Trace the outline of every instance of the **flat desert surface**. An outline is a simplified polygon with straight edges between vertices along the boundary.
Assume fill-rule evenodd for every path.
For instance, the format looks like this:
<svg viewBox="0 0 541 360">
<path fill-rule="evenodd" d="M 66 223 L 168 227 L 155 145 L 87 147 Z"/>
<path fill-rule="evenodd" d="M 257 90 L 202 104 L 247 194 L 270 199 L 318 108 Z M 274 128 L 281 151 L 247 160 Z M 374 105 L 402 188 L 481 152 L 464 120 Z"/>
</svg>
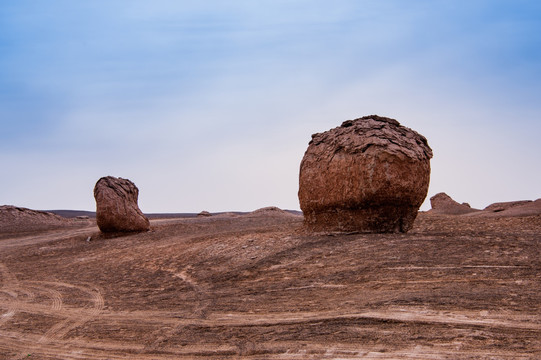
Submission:
<svg viewBox="0 0 541 360">
<path fill-rule="evenodd" d="M 512 217 L 455 216 L 420 213 L 411 232 L 406 234 L 308 233 L 302 228 L 302 217 L 279 211 L 263 211 L 245 215 L 226 215 L 198 218 L 151 219 L 151 232 L 110 236 L 101 235 L 92 218 L 48 229 L 0 233 L 0 359 L 357 359 L 541 359 L 541 215 Z"/>
</svg>

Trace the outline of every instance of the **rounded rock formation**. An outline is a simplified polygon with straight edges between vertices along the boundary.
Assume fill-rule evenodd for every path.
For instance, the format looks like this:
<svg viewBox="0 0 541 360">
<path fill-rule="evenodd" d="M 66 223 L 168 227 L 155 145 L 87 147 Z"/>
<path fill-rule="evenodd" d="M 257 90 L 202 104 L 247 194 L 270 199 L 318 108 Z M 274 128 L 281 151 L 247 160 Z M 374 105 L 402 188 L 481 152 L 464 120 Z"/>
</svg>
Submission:
<svg viewBox="0 0 541 360">
<path fill-rule="evenodd" d="M 149 221 L 141 211 L 138 206 L 138 189 L 132 181 L 126 179 L 107 176 L 98 180 L 94 189 L 94 195 L 96 202 L 96 216 L 97 224 L 102 232 L 121 232 L 146 231 L 150 229 L 150 225 Z"/>
<path fill-rule="evenodd" d="M 479 210 L 471 208 L 470 204 L 464 203 L 460 204 L 454 200 L 448 195 L 443 192 L 437 194 L 430 198 L 431 208 L 431 212 L 440 214 L 451 215 L 459 215 L 466 214 L 479 211 Z"/>
<path fill-rule="evenodd" d="M 346 121 L 339 127 L 313 135 L 300 166 L 299 193 L 300 206 L 305 216 L 305 223 L 311 230 L 377 232 L 406 232 L 412 227 L 419 208 L 426 197 L 429 184 L 431 150 L 425 137 L 410 129 L 402 126 L 396 120 L 374 115 Z"/>
</svg>

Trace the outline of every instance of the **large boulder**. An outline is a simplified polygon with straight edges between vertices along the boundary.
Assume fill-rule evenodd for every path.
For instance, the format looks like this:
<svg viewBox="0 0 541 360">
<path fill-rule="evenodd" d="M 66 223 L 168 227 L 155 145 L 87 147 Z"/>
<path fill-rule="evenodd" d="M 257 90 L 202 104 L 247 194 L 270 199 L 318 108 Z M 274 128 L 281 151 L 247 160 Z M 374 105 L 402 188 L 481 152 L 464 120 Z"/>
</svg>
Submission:
<svg viewBox="0 0 541 360">
<path fill-rule="evenodd" d="M 107 176 L 98 180 L 94 189 L 94 195 L 96 202 L 96 216 L 97 224 L 102 232 L 118 232 L 147 231 L 150 227 L 149 221 L 141 211 L 138 206 L 138 189 L 132 181 L 126 179 Z"/>
<path fill-rule="evenodd" d="M 480 211 L 472 208 L 469 204 L 465 203 L 460 204 L 451 198 L 450 196 L 443 192 L 437 194 L 430 198 L 431 208 L 431 212 L 434 213 L 449 215 L 460 215 Z"/>
<path fill-rule="evenodd" d="M 412 227 L 419 208 L 427 194 L 429 183 L 432 152 L 425 137 L 410 129 L 402 126 L 394 119 L 374 115 L 352 120 L 345 121 L 341 126 L 322 133 L 313 135 L 300 166 L 299 193 L 300 206 L 305 216 L 305 223 L 311 230 L 322 231 L 406 232 Z"/>
</svg>

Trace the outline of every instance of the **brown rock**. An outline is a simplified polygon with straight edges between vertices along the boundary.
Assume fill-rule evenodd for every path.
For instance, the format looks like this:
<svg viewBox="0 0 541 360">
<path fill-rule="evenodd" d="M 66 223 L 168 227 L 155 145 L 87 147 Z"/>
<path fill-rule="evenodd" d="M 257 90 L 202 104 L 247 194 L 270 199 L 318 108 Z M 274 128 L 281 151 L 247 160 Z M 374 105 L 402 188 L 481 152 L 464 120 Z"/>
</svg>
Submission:
<svg viewBox="0 0 541 360">
<path fill-rule="evenodd" d="M 430 175 L 430 160 L 432 153 L 425 137 L 410 129 L 402 126 L 396 120 L 373 115 L 353 120 L 345 121 L 341 126 L 322 133 L 313 135 L 300 166 L 299 193 L 300 205 L 305 217 L 305 223 L 311 230 L 328 230 L 374 232 L 406 232 L 412 227 L 419 208 L 427 194 Z"/>
<path fill-rule="evenodd" d="M 94 189 L 94 195 L 97 207 L 96 214 L 97 224 L 102 232 L 117 232 L 140 231 L 147 231 L 150 227 L 149 221 L 141 211 L 137 205 L 138 197 L 138 189 L 132 181 L 126 179 L 109 176 L 98 180 Z"/>
<path fill-rule="evenodd" d="M 454 200 L 448 195 L 443 192 L 437 194 L 430 198 L 431 206 L 431 212 L 436 213 L 450 215 L 460 215 L 479 211 L 479 210 L 471 208 L 469 204 L 465 203 L 460 204 Z"/>
<path fill-rule="evenodd" d="M 483 210 L 487 211 L 494 212 L 499 212 L 504 211 L 518 206 L 522 206 L 533 202 L 530 200 L 524 200 L 522 201 L 500 202 L 492 204 L 488 206 Z"/>
<path fill-rule="evenodd" d="M 480 216 L 497 217 L 520 217 L 540 215 L 541 213 L 541 199 L 538 199 L 534 201 L 529 200 L 517 201 L 495 203 L 488 206 L 483 211 L 476 215 Z"/>
<path fill-rule="evenodd" d="M 536 199 L 538 200 L 525 202 L 521 205 L 515 206 L 498 213 L 507 216 L 526 216 L 541 215 L 541 199 Z"/>
<path fill-rule="evenodd" d="M 33 210 L 26 208 L 8 205 L 0 206 L 0 232 L 18 232 L 44 230 L 51 228 L 59 228 L 73 223 L 70 220 L 49 212 Z"/>
<path fill-rule="evenodd" d="M 196 216 L 199 217 L 209 217 L 213 215 L 210 212 L 206 211 L 202 211 Z"/>
</svg>

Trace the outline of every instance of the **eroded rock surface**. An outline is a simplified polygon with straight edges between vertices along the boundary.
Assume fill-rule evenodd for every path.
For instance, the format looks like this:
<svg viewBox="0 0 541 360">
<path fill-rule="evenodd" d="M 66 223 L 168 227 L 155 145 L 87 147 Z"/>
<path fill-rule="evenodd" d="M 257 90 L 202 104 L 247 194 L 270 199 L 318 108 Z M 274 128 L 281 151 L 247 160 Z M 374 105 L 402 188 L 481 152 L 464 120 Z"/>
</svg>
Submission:
<svg viewBox="0 0 541 360">
<path fill-rule="evenodd" d="M 494 203 L 486 207 L 482 213 L 488 216 L 498 216 L 507 217 L 541 215 L 541 199 L 538 199 L 534 201 L 529 200 Z"/>
<path fill-rule="evenodd" d="M 146 231 L 151 227 L 149 221 L 141 211 L 138 206 L 138 189 L 132 181 L 126 179 L 109 176 L 99 179 L 94 188 L 94 196 L 96 200 L 96 218 L 98 226 L 102 232 L 117 232 Z"/>
<path fill-rule="evenodd" d="M 0 232 L 8 232 L 31 231 L 42 230 L 42 229 L 66 226 L 66 225 L 71 224 L 70 220 L 49 212 L 33 210 L 27 208 L 8 205 L 0 206 Z"/>
<path fill-rule="evenodd" d="M 501 202 L 491 204 L 484 209 L 485 211 L 494 212 L 499 212 L 511 209 L 511 208 L 523 206 L 529 204 L 533 203 L 532 202 L 531 200 L 525 200 L 521 201 Z"/>
<path fill-rule="evenodd" d="M 300 205 L 305 217 L 305 224 L 313 230 L 328 230 L 374 232 L 406 232 L 412 227 L 419 208 L 427 194 L 430 175 L 430 160 L 432 152 L 425 137 L 406 127 L 401 126 L 397 120 L 373 115 L 353 120 L 345 121 L 341 126 L 322 133 L 313 135 L 300 166 L 299 195 Z"/>
<path fill-rule="evenodd" d="M 474 212 L 478 212 L 479 210 L 471 208 L 470 204 L 464 203 L 460 204 L 451 198 L 450 196 L 443 192 L 437 194 L 430 198 L 431 206 L 431 212 L 449 215 L 460 215 Z"/>
</svg>

